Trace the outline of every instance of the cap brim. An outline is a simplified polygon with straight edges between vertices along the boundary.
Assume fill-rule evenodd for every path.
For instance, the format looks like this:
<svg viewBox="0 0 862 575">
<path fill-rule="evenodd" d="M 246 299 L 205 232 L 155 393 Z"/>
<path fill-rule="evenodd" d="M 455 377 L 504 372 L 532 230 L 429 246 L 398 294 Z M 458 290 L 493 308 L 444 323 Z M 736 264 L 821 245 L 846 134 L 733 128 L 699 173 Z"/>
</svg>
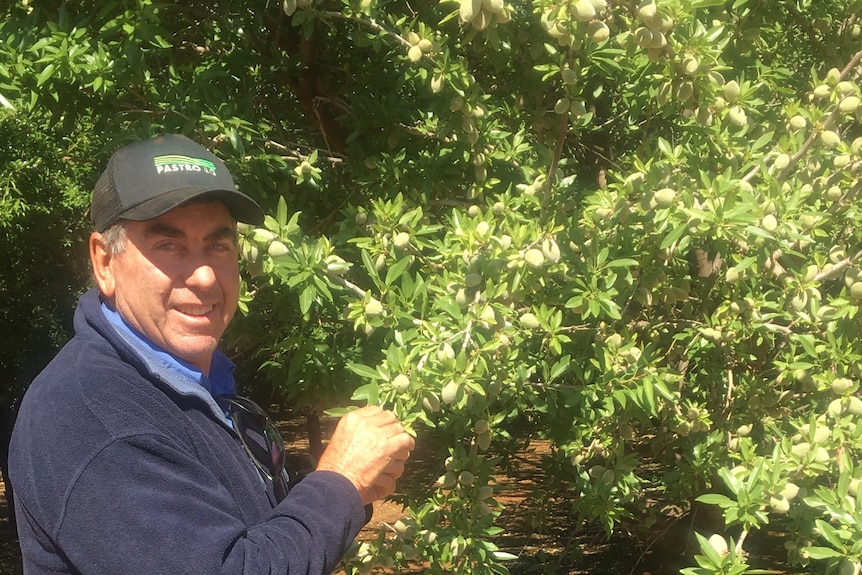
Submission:
<svg viewBox="0 0 862 575">
<path fill-rule="evenodd" d="M 206 198 L 211 198 L 223 203 L 236 221 L 256 225 L 262 224 L 264 219 L 263 211 L 256 202 L 244 194 L 235 190 L 183 188 L 164 193 L 135 206 L 119 214 L 119 219 L 126 219 L 136 221 L 144 221 L 154 219 L 181 205 L 194 200 Z"/>
</svg>

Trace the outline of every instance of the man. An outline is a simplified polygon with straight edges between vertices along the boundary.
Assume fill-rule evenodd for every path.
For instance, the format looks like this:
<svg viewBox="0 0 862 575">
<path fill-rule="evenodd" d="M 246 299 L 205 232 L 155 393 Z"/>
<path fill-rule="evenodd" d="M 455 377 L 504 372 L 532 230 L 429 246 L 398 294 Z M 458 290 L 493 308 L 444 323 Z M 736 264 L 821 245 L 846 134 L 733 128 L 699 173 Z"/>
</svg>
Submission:
<svg viewBox="0 0 862 575">
<path fill-rule="evenodd" d="M 139 574 L 329 573 L 366 520 L 365 506 L 392 493 L 414 443 L 392 413 L 373 406 L 359 409 L 341 419 L 317 468 L 286 492 L 281 470 L 284 451 L 269 421 L 252 402 L 234 396 L 233 364 L 215 347 L 235 312 L 239 291 L 236 221 L 258 224 L 264 218 L 256 202 L 237 191 L 222 161 L 184 136 L 170 135 L 128 145 L 114 154 L 94 190 L 90 212 L 95 229 L 90 238 L 89 251 L 97 288 L 82 295 L 75 316 L 75 336 L 29 387 L 19 411 L 11 445 L 10 466 L 25 573 Z"/>
</svg>

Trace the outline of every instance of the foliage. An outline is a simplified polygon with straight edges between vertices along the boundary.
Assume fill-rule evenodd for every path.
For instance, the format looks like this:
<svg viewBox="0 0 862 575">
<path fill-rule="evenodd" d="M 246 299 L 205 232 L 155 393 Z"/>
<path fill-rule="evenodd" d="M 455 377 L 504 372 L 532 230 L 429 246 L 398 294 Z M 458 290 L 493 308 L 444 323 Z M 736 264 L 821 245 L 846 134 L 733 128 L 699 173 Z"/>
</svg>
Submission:
<svg viewBox="0 0 862 575">
<path fill-rule="evenodd" d="M 62 133 L 32 118 L 25 118 L 0 110 L 0 233 L 0 262 L 5 272 L 0 279 L 0 298 L 4 302 L 0 312 L 0 320 L 4 326 L 0 343 L 0 367 L 5 376 L 1 392 L 3 409 L 14 409 L 24 388 L 70 336 L 75 299 L 88 279 L 85 237 L 90 229 L 85 214 L 90 192 L 81 188 L 76 178 L 90 173 L 90 141 L 79 134 Z"/>
<path fill-rule="evenodd" d="M 688 573 L 758 573 L 757 557 L 746 556 L 747 534 L 779 519 L 787 530 L 789 561 L 825 572 L 857 573 L 861 555 L 857 491 L 862 474 L 859 323 L 861 234 L 858 229 L 862 138 L 859 75 L 860 4 L 838 0 L 774 5 L 706 0 L 519 2 L 492 0 L 411 4 L 373 0 L 161 4 L 143 1 L 101 3 L 98 11 L 85 1 L 11 9 L 0 31 L 0 93 L 9 107 L 48 115 L 66 130 L 90 117 L 108 144 L 164 130 L 182 130 L 215 147 L 271 215 L 260 229 L 242 229 L 246 314 L 228 340 L 241 357 L 256 355 L 275 390 L 293 404 L 314 407 L 370 402 L 393 407 L 439 461 L 439 481 L 412 484 L 403 496 L 407 516 L 388 533 L 353 550 L 350 570 L 423 561 L 429 573 L 503 573 L 507 555 L 499 550 L 494 477 L 532 437 L 550 441 L 547 488 L 563 486 L 573 495 L 572 514 L 612 532 L 621 524 L 648 540 L 668 518 L 669 501 L 686 508 L 697 500 L 721 509 L 726 523 L 698 536 L 701 551 Z"/>
</svg>

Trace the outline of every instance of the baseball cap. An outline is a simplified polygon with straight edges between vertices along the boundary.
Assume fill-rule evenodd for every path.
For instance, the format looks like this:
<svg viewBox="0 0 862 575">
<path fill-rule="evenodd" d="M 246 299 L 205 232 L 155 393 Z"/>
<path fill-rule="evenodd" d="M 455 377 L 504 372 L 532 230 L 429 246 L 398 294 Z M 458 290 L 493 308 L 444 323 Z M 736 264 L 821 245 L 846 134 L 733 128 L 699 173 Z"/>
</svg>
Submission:
<svg viewBox="0 0 862 575">
<path fill-rule="evenodd" d="M 92 194 L 90 216 L 96 231 L 103 232 L 119 219 L 141 221 L 153 219 L 190 200 L 204 195 L 222 201 L 236 221 L 258 225 L 263 222 L 264 216 L 260 206 L 251 198 L 237 190 L 232 177 L 223 162 L 209 151 L 185 136 L 177 134 L 170 134 L 130 144 L 119 149 L 111 157 Z"/>
</svg>

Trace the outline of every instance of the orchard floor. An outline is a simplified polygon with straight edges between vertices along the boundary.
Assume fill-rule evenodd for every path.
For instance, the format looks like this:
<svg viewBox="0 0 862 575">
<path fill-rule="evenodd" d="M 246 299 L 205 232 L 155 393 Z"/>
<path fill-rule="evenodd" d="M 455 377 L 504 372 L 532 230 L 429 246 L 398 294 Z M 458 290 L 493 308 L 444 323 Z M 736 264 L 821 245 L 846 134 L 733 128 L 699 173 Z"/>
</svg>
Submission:
<svg viewBox="0 0 862 575">
<path fill-rule="evenodd" d="M 500 549 L 519 557 L 508 565 L 513 575 L 676 575 L 681 567 L 695 565 L 690 555 L 686 558 L 682 554 L 687 539 L 693 540 L 694 536 L 682 521 L 672 527 L 677 533 L 670 546 L 666 545 L 650 547 L 621 531 L 607 540 L 599 526 L 575 525 L 567 510 L 567 500 L 564 493 L 545 502 L 541 507 L 531 499 L 531 488 L 541 476 L 540 460 L 544 445 L 535 442 L 529 451 L 518 455 L 519 463 L 512 473 L 497 478 L 495 498 L 505 506 L 498 523 L 507 530 L 496 542 Z M 766 533 L 753 536 L 745 547 L 755 549 L 760 562 L 751 561 L 753 567 L 772 569 L 779 575 L 803 575 L 800 571 L 787 569 L 783 562 L 783 541 L 779 533 Z M 0 575 L 22 575 L 20 555 L 13 527 L 9 525 L 4 489 L 0 481 Z M 304 420 L 280 413 L 278 424 L 289 447 L 288 467 L 300 468 L 307 467 L 307 443 L 304 430 Z M 404 486 L 413 481 L 431 481 L 441 474 L 440 462 L 426 460 L 423 456 L 424 450 L 420 441 L 400 482 Z M 392 525 L 405 514 L 399 504 L 388 501 L 376 505 L 372 519 L 359 536 L 359 540 L 375 538 L 381 526 Z M 332 421 L 323 420 L 324 438 L 332 428 Z M 412 570 L 400 573 L 422 573 L 421 565 Z"/>
</svg>

